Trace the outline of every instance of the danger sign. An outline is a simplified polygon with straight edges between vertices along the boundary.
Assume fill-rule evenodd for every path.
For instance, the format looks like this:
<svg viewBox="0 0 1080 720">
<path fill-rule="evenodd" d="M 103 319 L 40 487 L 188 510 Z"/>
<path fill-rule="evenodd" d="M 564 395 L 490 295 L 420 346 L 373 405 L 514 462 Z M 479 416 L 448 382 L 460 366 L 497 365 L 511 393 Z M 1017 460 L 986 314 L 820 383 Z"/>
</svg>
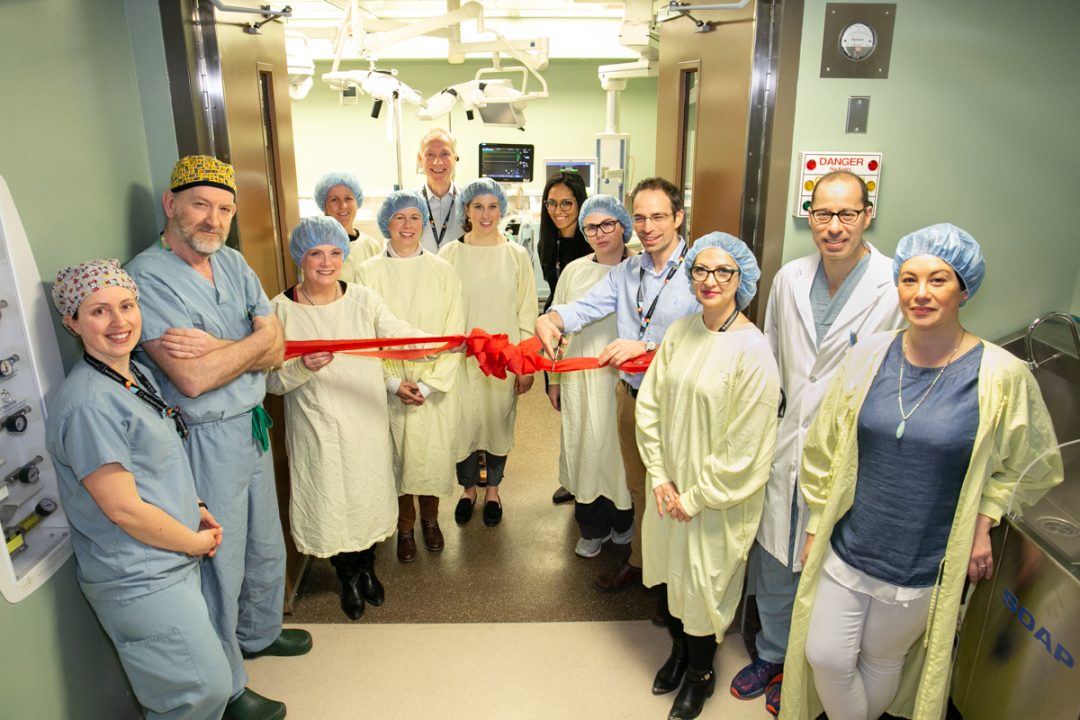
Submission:
<svg viewBox="0 0 1080 720">
<path fill-rule="evenodd" d="M 812 192 L 819 179 L 832 171 L 847 170 L 861 177 L 867 185 L 871 202 L 873 203 L 876 216 L 878 208 L 878 194 L 883 153 L 806 152 L 800 152 L 799 190 L 795 212 L 796 217 L 808 217 Z"/>
</svg>

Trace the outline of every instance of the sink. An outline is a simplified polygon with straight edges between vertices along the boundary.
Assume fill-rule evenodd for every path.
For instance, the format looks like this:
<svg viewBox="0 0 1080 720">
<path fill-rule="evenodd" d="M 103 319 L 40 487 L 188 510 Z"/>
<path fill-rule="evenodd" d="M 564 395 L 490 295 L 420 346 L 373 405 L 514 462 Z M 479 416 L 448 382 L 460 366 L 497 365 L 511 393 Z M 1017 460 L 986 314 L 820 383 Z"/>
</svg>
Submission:
<svg viewBox="0 0 1080 720">
<path fill-rule="evenodd" d="M 1023 517 L 1013 521 L 1037 542 L 1046 546 L 1046 550 L 1061 564 L 1071 567 L 1074 575 L 1080 580 L 1080 444 L 1061 449 L 1065 478 L 1063 483 L 1049 491 L 1041 500 L 1025 511 Z M 1080 438 L 1080 360 L 1060 351 L 1056 346 L 1032 339 L 1033 348 L 1038 358 L 1050 358 L 1033 371 L 1051 416 L 1059 444 Z M 1023 335 L 1001 342 L 1004 348 L 1023 360 L 1027 360 Z"/>
</svg>

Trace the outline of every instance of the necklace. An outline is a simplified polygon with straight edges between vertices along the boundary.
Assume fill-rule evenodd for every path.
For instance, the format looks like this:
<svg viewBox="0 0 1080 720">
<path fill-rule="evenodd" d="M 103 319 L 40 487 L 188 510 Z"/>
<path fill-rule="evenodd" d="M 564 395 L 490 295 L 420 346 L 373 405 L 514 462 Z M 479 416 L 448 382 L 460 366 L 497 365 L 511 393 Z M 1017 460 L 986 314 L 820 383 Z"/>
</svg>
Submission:
<svg viewBox="0 0 1080 720">
<path fill-rule="evenodd" d="M 298 285 L 298 286 L 301 293 L 305 299 L 310 305 L 314 306 L 318 305 L 310 296 L 306 291 L 303 286 L 303 284 Z M 340 284 L 335 284 L 335 290 L 334 299 L 330 301 L 331 303 L 337 300 L 339 296 L 340 290 Z"/>
<path fill-rule="evenodd" d="M 901 439 L 904 434 L 907 420 L 914 414 L 927 398 L 953 360 L 963 341 L 966 336 L 966 331 L 964 331 L 957 345 L 949 356 L 946 363 L 941 369 L 922 396 L 911 410 L 905 414 L 902 393 L 902 388 L 904 369 L 906 362 L 906 352 L 907 338 L 906 333 L 902 344 L 901 363 L 898 388 L 898 403 L 901 420 L 896 429 L 896 439 Z"/>
</svg>

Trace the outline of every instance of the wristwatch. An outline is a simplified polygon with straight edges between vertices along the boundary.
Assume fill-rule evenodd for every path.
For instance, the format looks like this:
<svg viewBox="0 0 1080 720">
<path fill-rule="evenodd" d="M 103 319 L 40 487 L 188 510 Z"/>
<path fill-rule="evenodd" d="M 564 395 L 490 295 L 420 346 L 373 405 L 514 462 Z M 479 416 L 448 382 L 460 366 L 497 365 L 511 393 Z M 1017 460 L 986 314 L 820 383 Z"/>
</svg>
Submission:
<svg viewBox="0 0 1080 720">
<path fill-rule="evenodd" d="M 645 352 L 654 352 L 657 348 L 657 343 L 650 341 L 646 341 L 645 346 Z"/>
</svg>

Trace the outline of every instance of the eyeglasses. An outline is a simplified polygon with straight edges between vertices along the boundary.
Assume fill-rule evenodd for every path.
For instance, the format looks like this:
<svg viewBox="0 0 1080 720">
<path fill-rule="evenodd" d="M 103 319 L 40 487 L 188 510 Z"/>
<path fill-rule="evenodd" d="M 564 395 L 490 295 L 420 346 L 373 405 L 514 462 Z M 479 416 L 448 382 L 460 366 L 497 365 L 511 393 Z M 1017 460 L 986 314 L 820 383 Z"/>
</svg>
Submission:
<svg viewBox="0 0 1080 720">
<path fill-rule="evenodd" d="M 613 232 L 619 223 L 617 221 L 608 219 L 598 224 L 587 224 L 583 225 L 582 230 L 584 234 L 590 237 L 595 236 L 600 231 L 606 234 Z"/>
<path fill-rule="evenodd" d="M 814 209 L 809 211 L 810 219 L 816 224 L 822 225 L 831 223 L 833 217 L 837 217 L 842 224 L 847 225 L 851 225 L 855 223 L 859 217 L 867 208 L 865 207 L 858 210 L 850 209 L 844 209 L 837 212 L 833 212 L 822 209 Z"/>
<path fill-rule="evenodd" d="M 690 274 L 693 281 L 698 282 L 705 282 L 710 275 L 713 276 L 718 284 L 728 284 L 735 275 L 741 271 L 737 268 L 722 266 L 712 269 L 699 265 L 693 265 L 690 270 Z"/>
<path fill-rule="evenodd" d="M 659 224 L 663 222 L 668 218 L 673 217 L 673 213 L 659 213 L 648 216 L 636 215 L 632 217 L 635 226 L 642 226 L 650 221 L 654 224 Z"/>
<path fill-rule="evenodd" d="M 544 204 L 550 210 L 554 210 L 556 207 L 565 211 L 572 209 L 576 204 L 574 200 L 566 199 L 561 200 L 547 199 Z"/>
</svg>

